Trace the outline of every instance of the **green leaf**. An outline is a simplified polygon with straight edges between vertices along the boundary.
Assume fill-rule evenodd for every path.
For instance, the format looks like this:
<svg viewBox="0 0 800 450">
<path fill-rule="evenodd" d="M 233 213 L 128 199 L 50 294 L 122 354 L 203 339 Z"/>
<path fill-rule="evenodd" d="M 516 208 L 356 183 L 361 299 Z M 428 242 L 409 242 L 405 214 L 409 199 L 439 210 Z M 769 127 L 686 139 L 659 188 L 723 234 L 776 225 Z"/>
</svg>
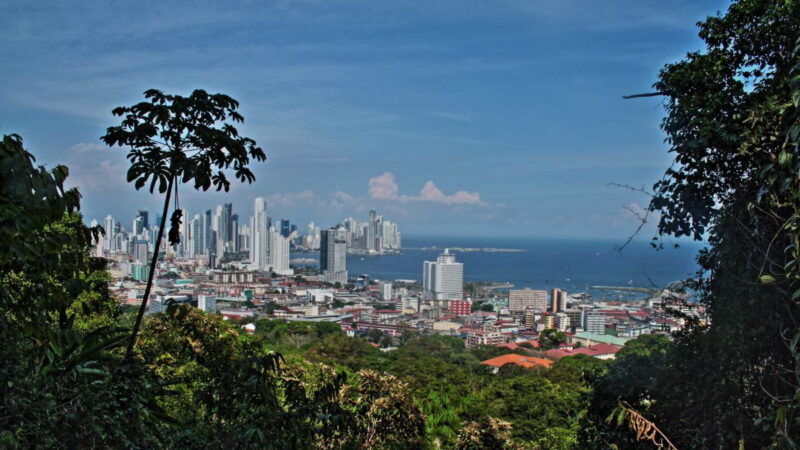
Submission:
<svg viewBox="0 0 800 450">
<path fill-rule="evenodd" d="M 762 275 L 759 279 L 762 284 L 770 284 L 775 282 L 777 280 L 771 275 Z"/>
</svg>

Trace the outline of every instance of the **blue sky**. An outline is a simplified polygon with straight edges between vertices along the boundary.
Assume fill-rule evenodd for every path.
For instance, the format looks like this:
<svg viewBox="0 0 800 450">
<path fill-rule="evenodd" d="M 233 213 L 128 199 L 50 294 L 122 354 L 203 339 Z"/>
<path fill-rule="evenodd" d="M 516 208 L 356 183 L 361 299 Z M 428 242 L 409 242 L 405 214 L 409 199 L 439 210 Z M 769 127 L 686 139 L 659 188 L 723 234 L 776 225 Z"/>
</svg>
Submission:
<svg viewBox="0 0 800 450">
<path fill-rule="evenodd" d="M 608 185 L 609 181 L 649 187 L 671 162 L 658 126 L 663 113 L 659 99 L 622 100 L 621 95 L 648 91 L 662 66 L 702 47 L 694 23 L 727 7 L 728 2 L 687 0 L 548 1 L 314 1 L 161 2 L 43 2 L 7 1 L 0 3 L 0 133 L 20 133 L 41 164 L 67 163 L 73 183 L 82 190 L 84 216 L 99 219 L 109 213 L 128 223 L 137 208 L 159 209 L 159 199 L 126 185 L 124 150 L 101 147 L 99 137 L 114 121 L 110 109 L 139 101 L 149 87 L 186 95 L 196 88 L 228 94 L 239 100 L 246 122 L 239 130 L 259 141 L 269 161 L 254 168 L 256 183 L 235 186 L 229 194 L 181 192 L 182 203 L 192 213 L 228 200 L 241 215 L 250 216 L 253 196 L 267 196 L 271 216 L 330 225 L 348 216 L 364 218 L 369 207 L 377 208 L 410 234 L 569 236 L 625 238 L 637 221 L 625 208 L 640 209 L 648 198 Z"/>
</svg>

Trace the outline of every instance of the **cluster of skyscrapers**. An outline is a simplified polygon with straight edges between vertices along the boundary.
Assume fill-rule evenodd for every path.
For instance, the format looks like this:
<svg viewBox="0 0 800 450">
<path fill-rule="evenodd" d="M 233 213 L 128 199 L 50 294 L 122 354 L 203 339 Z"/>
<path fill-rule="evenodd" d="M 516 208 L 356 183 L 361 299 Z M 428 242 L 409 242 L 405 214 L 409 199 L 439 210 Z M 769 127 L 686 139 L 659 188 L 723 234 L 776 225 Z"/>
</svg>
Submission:
<svg viewBox="0 0 800 450">
<path fill-rule="evenodd" d="M 386 220 L 374 210 L 370 210 L 367 222 L 361 222 L 351 217 L 345 219 L 337 229 L 342 229 L 341 234 L 345 241 L 346 251 L 354 253 L 379 254 L 399 250 L 401 246 L 401 236 L 396 223 Z M 312 222 L 308 225 L 307 233 L 302 240 L 302 244 L 305 248 L 313 250 L 322 249 L 322 230 Z"/>
<path fill-rule="evenodd" d="M 306 235 L 300 236 L 296 226 L 286 219 L 274 222 L 268 214 L 266 198 L 259 197 L 254 200 L 252 217 L 248 220 L 241 221 L 239 214 L 234 213 L 232 203 L 227 203 L 191 216 L 183 209 L 180 227 L 181 243 L 174 246 L 168 246 L 162 242 L 162 247 L 167 255 L 201 261 L 209 268 L 214 269 L 231 262 L 246 264 L 248 269 L 273 272 L 282 275 L 293 274 L 290 265 L 290 251 L 296 246 L 311 250 L 320 250 L 320 269 L 326 281 L 347 283 L 346 252 L 382 253 L 400 249 L 401 239 L 396 223 L 386 220 L 374 210 L 370 211 L 368 223 L 360 223 L 352 218 L 345 219 L 344 223 L 323 231 L 312 222 L 308 226 Z M 110 215 L 106 217 L 103 224 L 106 234 L 98 244 L 98 253 L 127 254 L 135 264 L 146 266 L 154 248 L 161 217 L 157 215 L 155 222 L 150 222 L 148 211 L 141 210 L 136 213 L 129 232 Z"/>
<path fill-rule="evenodd" d="M 267 214 L 266 199 L 259 197 L 254 200 L 254 214 L 248 222 L 241 223 L 238 214 L 234 213 L 230 202 L 191 216 L 183 209 L 180 230 L 181 243 L 174 246 L 163 245 L 166 253 L 178 257 L 206 260 L 206 266 L 213 269 L 232 261 L 249 262 L 250 269 L 275 272 L 282 275 L 292 273 L 289 264 L 290 242 L 296 235 L 296 227 L 292 227 L 286 219 L 275 225 Z M 148 264 L 156 240 L 161 217 L 156 215 L 156 223 L 150 223 L 148 211 L 139 210 L 132 223 L 131 231 L 127 232 L 111 215 L 107 216 L 104 221 L 105 237 L 99 244 L 102 250 L 109 253 L 128 253 L 137 264 Z"/>
</svg>

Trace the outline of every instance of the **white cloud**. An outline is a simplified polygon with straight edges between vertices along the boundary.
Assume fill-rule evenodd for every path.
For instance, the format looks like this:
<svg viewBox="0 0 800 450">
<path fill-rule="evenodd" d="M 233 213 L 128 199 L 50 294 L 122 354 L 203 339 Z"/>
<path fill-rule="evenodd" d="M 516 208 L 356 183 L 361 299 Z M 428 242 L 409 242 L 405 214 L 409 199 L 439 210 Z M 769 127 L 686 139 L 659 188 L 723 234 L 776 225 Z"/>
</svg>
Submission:
<svg viewBox="0 0 800 450">
<path fill-rule="evenodd" d="M 343 191 L 337 190 L 332 194 L 332 198 L 329 204 L 330 207 L 339 209 L 352 206 L 358 203 L 357 199 L 353 196 Z"/>
<path fill-rule="evenodd" d="M 385 173 L 369 180 L 369 194 L 371 198 L 378 199 L 398 199 L 398 194 L 399 188 L 395 180 L 395 176 L 390 172 L 385 172 Z"/>
<path fill-rule="evenodd" d="M 267 201 L 268 205 L 289 206 L 295 205 L 298 203 L 305 203 L 317 200 L 316 194 L 310 190 L 305 190 L 297 192 L 281 193 L 270 195 Z"/>
<path fill-rule="evenodd" d="M 386 172 L 369 180 L 369 196 L 374 199 L 387 200 L 394 200 L 402 202 L 428 202 L 449 205 L 473 205 L 484 206 L 487 204 L 481 200 L 479 193 L 475 192 L 458 191 L 451 195 L 447 195 L 430 180 L 424 184 L 418 196 L 413 196 L 399 195 L 399 188 L 394 175 L 390 172 Z"/>
<path fill-rule="evenodd" d="M 471 118 L 465 115 L 441 111 L 431 111 L 427 113 L 432 116 L 440 118 L 454 121 L 465 122 L 471 122 L 472 120 Z"/>
<path fill-rule="evenodd" d="M 104 150 L 109 150 L 109 148 L 95 143 L 79 143 L 70 147 L 68 150 L 71 153 L 87 153 Z"/>
</svg>

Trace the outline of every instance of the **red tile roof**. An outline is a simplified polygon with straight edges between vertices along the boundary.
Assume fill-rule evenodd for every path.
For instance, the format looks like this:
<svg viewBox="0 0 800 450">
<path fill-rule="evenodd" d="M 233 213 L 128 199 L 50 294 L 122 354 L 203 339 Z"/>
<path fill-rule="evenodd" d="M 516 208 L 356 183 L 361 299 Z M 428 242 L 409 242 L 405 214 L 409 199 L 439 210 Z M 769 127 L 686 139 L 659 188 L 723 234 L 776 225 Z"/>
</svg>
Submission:
<svg viewBox="0 0 800 450">
<path fill-rule="evenodd" d="M 532 339 L 518 342 L 498 344 L 494 345 L 497 347 L 507 348 L 513 350 L 522 345 L 520 344 L 526 343 L 530 344 L 534 348 L 539 348 L 540 346 L 538 340 Z"/>
<path fill-rule="evenodd" d="M 506 354 L 508 355 L 503 355 L 487 360 L 481 362 L 481 364 L 499 368 L 507 364 L 515 364 L 527 368 L 536 366 L 545 367 L 549 367 L 554 362 L 546 359 L 514 354 Z"/>
<path fill-rule="evenodd" d="M 580 354 L 595 357 L 602 355 L 614 354 L 620 350 L 620 347 L 604 343 L 600 343 L 595 345 L 577 348 L 572 350 L 558 349 L 549 350 L 544 353 L 549 358 L 556 360 L 560 359 L 564 357 L 573 356 Z"/>
</svg>

